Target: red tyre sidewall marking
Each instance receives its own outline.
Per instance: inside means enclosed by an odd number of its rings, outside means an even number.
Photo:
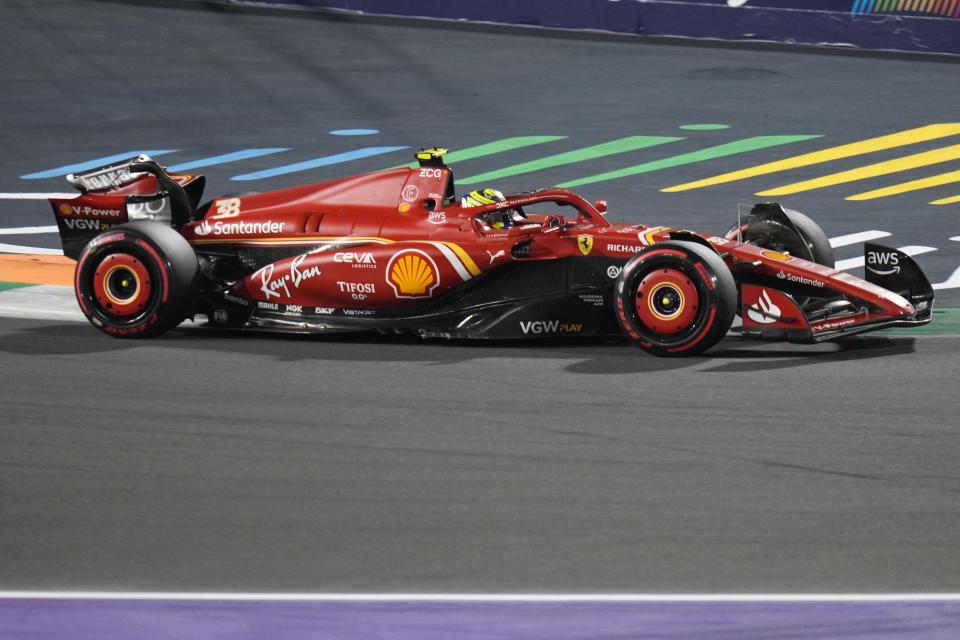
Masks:
[[[716,314],[717,309],[715,304],[712,304],[710,310],[709,316],[698,336],[690,342],[681,346],[667,349],[668,352],[674,353],[683,351],[692,348],[704,338],[713,324]]]
[[[169,285],[165,263],[161,258],[157,251],[148,243],[140,239],[136,239],[136,243],[143,248],[153,257],[158,270],[160,272],[162,284],[162,289],[161,302],[165,303],[167,301],[169,293]]]
[[[93,276],[93,287],[94,295],[101,308],[111,315],[122,317],[130,317],[142,312],[150,298],[153,286],[149,272],[143,262],[130,254],[122,253],[114,253],[106,256],[95,268]],[[110,291],[109,280],[117,271],[122,269],[131,275],[135,281],[136,287],[133,294],[128,299],[119,299]]]

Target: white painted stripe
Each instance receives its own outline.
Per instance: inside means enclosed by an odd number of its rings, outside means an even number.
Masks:
[[[450,264],[451,264],[463,281],[471,280],[472,276],[455,253],[451,249],[440,242],[430,241],[424,241],[427,243],[437,248],[447,259]]]
[[[58,232],[58,228],[55,224],[50,226],[38,226],[28,227],[6,228],[0,228],[0,235],[22,235],[31,234],[54,233]]]
[[[62,249],[52,249],[0,243],[0,253],[34,254],[43,255],[63,255]]]
[[[138,592],[0,591],[0,599],[115,600],[265,601],[364,602],[580,602],[588,603],[647,602],[893,602],[939,601],[960,602],[960,593],[945,593],[815,594],[557,594],[435,593],[284,593]]]
[[[835,269],[840,270],[846,270],[858,267],[864,266],[865,260],[863,256],[836,261],[835,265]],[[913,256],[936,251],[937,249],[933,247],[919,246],[907,246],[897,249],[909,255]]]
[[[830,245],[834,248],[871,241],[877,239],[890,236],[889,232],[874,230],[866,231],[839,236],[829,239]]]
[[[960,241],[960,236],[956,236],[949,239],[952,241]]]
[[[948,279],[940,283],[932,284],[932,289],[936,290],[960,288],[960,269],[958,267]]]
[[[4,297],[0,297],[0,317],[27,319],[50,320],[82,321],[87,320],[78,307],[77,311],[71,311],[42,308],[25,307],[17,305],[9,305],[3,304]],[[4,293],[0,293],[0,296],[4,296]]]
[[[59,199],[71,199],[77,197],[79,193],[0,193],[0,199],[23,200],[44,200],[52,198]]]

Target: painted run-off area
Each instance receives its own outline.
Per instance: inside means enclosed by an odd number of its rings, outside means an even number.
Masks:
[[[475,185],[559,167],[569,167],[572,172],[592,171],[597,160],[608,158],[622,166],[590,175],[572,174],[555,185],[570,188],[687,166],[714,160],[824,138],[823,134],[807,133],[800,135],[755,135],[672,154],[658,154],[659,148],[673,149],[670,145],[689,140],[683,135],[632,135],[566,151],[549,153],[536,159],[489,169],[457,179],[461,185]],[[703,188],[837,161],[949,138],[960,135],[960,123],[936,123],[829,146],[772,161],[731,171],[676,185],[668,178],[661,191],[671,193]],[[270,166],[276,155],[296,151],[288,147],[245,148],[205,157],[184,159],[168,167],[173,171],[191,171],[201,168],[255,160],[269,164],[256,170],[243,172],[229,178],[236,181],[261,180],[408,150],[406,145],[380,145],[359,148]],[[952,144],[877,162],[867,160],[863,166],[839,171],[828,171],[815,178],[767,187],[757,192],[759,196],[779,196],[838,186],[938,165],[960,159],[960,144]],[[551,149],[567,140],[567,135],[525,135],[504,138],[453,151],[446,157],[449,163],[464,162],[533,147]],[[906,181],[894,181],[879,188],[846,194],[846,200],[872,200],[960,182],[960,171],[949,171]],[[178,153],[174,148],[136,149],[31,172],[19,176],[24,180],[43,180],[90,169],[141,154],[157,157]],[[687,124],[677,127],[684,132],[720,130],[730,128],[722,124]],[[655,156],[638,164],[618,159],[650,148]],[[931,205],[953,204],[960,196],[950,196],[930,200]],[[379,130],[370,130],[354,130],[374,135]]]

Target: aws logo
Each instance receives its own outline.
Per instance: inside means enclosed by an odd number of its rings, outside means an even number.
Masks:
[[[435,262],[429,255],[422,251],[415,249],[408,249],[397,253],[391,259],[387,266],[387,284],[392,288],[396,298],[429,298],[439,284],[439,271]]]
[[[866,263],[868,270],[879,275],[892,275],[900,272],[899,259],[899,255],[894,252],[868,251]]]

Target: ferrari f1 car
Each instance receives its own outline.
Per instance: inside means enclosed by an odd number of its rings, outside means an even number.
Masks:
[[[702,233],[674,227],[610,223],[603,200],[592,203],[563,188],[509,194],[501,201],[468,207],[456,197],[453,173],[445,163],[443,148],[418,152],[417,163],[400,168],[257,194],[219,197],[201,204],[204,177],[169,172],[146,156],[66,177],[81,193],[71,199],[51,199],[65,254],[77,260],[74,286],[81,310],[95,327],[115,337],[132,338],[155,336],[198,314],[219,327],[305,333],[366,330],[413,333],[423,337],[494,339],[602,335],[622,335],[646,351],[661,356],[695,355],[707,350],[728,333],[737,314],[742,316],[741,336],[815,343],[891,326],[921,325],[931,320],[934,292],[922,271],[908,254],[877,244],[865,244],[866,280],[835,270],[831,247],[825,234],[810,218],[775,203],[756,204],[725,234]]]

